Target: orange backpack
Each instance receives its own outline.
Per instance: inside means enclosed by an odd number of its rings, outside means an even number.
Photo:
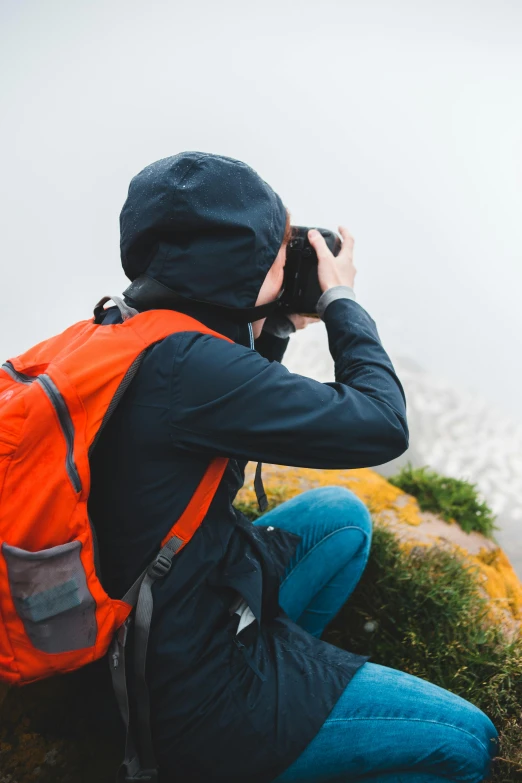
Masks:
[[[96,539],[87,509],[90,486],[89,455],[101,431],[137,371],[147,347],[178,331],[197,331],[230,340],[187,315],[167,309],[138,313],[116,297],[112,297],[124,319],[122,324],[99,325],[107,297],[96,306],[94,319],[77,323],[59,335],[45,341],[1,366],[0,374],[0,680],[19,685],[80,668],[108,653],[120,709],[128,729],[129,715],[125,678],[124,651],[129,621],[135,619],[135,658],[137,699],[140,705],[136,721],[140,754],[128,730],[126,756],[117,780],[157,780],[148,719],[148,692],[145,680],[145,663],[152,606],[151,584],[169,571],[174,556],[189,541],[201,523],[216,492],[229,459],[221,456],[212,460],[188,506],[163,541],[158,542],[158,555],[121,600],[109,597],[99,582]]]

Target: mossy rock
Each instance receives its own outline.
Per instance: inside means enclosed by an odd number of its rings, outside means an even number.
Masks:
[[[355,592],[324,633],[324,639],[343,648],[371,656],[372,661],[422,677],[463,697],[480,707],[493,721],[500,733],[501,749],[492,778],[497,783],[522,783],[522,587],[507,557],[493,538],[494,519],[472,484],[447,478],[423,468],[413,470],[409,465],[388,481],[370,469],[344,470],[321,470],[263,465],[263,480],[269,503],[267,511],[295,495],[314,487],[337,485],[350,489],[369,507],[375,526],[369,561]],[[260,516],[253,483],[255,466],[248,464],[244,484],[235,503],[251,520]],[[400,488],[405,485],[416,497]]]
[[[491,513],[485,504],[477,499],[473,486],[466,482],[448,478],[422,468],[414,470],[408,466],[397,476],[387,480],[371,469],[337,470],[324,470],[273,465],[263,465],[263,481],[269,503],[267,511],[284,501],[311,488],[329,485],[343,486],[354,492],[368,507],[375,524],[392,531],[408,553],[414,547],[435,547],[460,554],[471,570],[475,570],[483,592],[488,598],[492,618],[503,624],[506,631],[515,637],[519,634],[522,621],[522,586],[509,560],[492,536],[494,526]],[[249,463],[245,472],[245,482],[236,499],[235,505],[253,519],[260,515],[254,489],[255,464]],[[419,494],[418,498],[402,490],[400,485],[406,485]],[[475,530],[469,516],[473,514],[476,518]]]
[[[313,486],[340,485],[351,489],[368,506],[375,524],[370,561],[353,596],[326,630],[324,638],[340,647],[371,655],[371,660],[421,676],[472,701],[490,716],[501,733],[502,751],[493,779],[501,783],[522,782],[522,644],[519,627],[522,622],[522,587],[507,558],[493,539],[493,519],[474,490],[429,472],[419,473],[408,468],[388,481],[370,469],[348,470],[320,470],[264,465],[263,478],[270,509]],[[112,783],[123,750],[121,730],[110,688],[105,660],[83,672],[56,678],[19,689],[0,689],[0,783]],[[248,463],[244,486],[234,503],[252,519],[260,516],[253,484],[255,464]],[[458,523],[465,519],[466,532]]]

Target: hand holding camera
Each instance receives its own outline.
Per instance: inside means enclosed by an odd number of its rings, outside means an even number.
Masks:
[[[318,259],[317,274],[322,293],[336,285],[346,285],[353,288],[355,276],[357,271],[353,263],[353,255],[354,239],[344,226],[339,226],[339,231],[343,239],[342,247],[336,256],[331,252],[322,234],[313,228],[308,231],[308,239],[315,251]]]
[[[353,288],[355,276],[357,271],[353,263],[353,253],[354,239],[344,226],[340,226],[339,231],[343,239],[342,245],[338,236],[325,229],[308,229],[304,227],[295,227],[293,239],[287,252],[287,264],[285,268],[286,290],[286,300],[283,304],[286,318],[292,322],[296,330],[321,320],[312,306],[325,291],[335,286],[346,285]]]

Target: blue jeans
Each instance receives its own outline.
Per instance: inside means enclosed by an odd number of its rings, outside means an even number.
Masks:
[[[441,783],[448,780],[478,783],[490,773],[491,760],[498,750],[496,729],[488,717],[480,710],[459,696],[417,677],[383,666],[367,662],[358,670],[320,730],[298,759],[280,775],[275,783],[326,783],[364,780],[368,783]],[[280,603],[286,614],[318,638],[327,624],[338,612],[353,591],[367,563],[371,541],[371,517],[365,505],[350,491],[341,487],[330,486],[306,491],[260,517],[255,524],[280,528],[299,534],[302,539],[281,583]]]

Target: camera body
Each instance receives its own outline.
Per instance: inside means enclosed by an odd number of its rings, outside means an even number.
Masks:
[[[322,293],[318,278],[318,257],[308,238],[309,227],[297,226],[292,226],[292,238],[287,246],[284,274],[283,291],[278,301],[277,309],[285,314],[294,313],[313,316],[317,315],[316,305]],[[334,256],[338,255],[342,246],[341,238],[335,233],[325,228],[317,228],[325,240],[328,247]]]

